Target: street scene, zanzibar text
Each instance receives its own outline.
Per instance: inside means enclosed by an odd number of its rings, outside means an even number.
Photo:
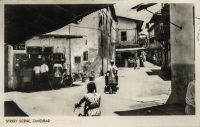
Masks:
[[[5,122],[8,123],[50,123],[51,122],[50,119],[6,119]]]

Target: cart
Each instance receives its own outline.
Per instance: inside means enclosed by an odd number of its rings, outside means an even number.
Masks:
[[[109,76],[107,73],[105,76],[105,82],[104,93],[108,93],[112,94],[116,93],[119,88],[118,85],[118,76],[116,75],[115,74],[114,79],[115,77],[114,82],[109,80]]]

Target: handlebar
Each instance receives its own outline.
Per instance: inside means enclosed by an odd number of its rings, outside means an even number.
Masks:
[[[82,106],[80,104],[76,103],[74,107],[74,113],[75,111],[76,108],[80,108]]]

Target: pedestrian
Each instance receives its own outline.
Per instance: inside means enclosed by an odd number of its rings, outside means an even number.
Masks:
[[[133,58],[134,65],[134,69],[136,69],[137,66],[136,57]]]
[[[36,64],[33,69],[33,83],[34,87],[36,90],[39,89],[40,85],[40,74],[41,74],[40,70],[40,66],[39,62],[36,62]]]
[[[110,65],[108,67],[108,71],[107,71],[109,74],[109,81],[112,83],[116,83],[116,78],[115,77],[117,74],[118,69],[117,68],[114,64],[114,60],[111,60]]]
[[[134,62],[132,57],[130,60],[130,67],[133,67],[134,66]]]
[[[110,93],[115,93],[117,90],[118,89],[117,84],[117,75],[118,69],[114,64],[114,60],[111,60],[110,65],[108,67],[108,72],[107,70],[108,76],[108,83],[110,88],[108,89],[110,89]]]
[[[157,59],[154,53],[153,59],[154,65],[156,65]]]
[[[54,88],[58,89],[59,88],[61,87],[62,73],[63,68],[61,64],[57,58],[55,61],[55,64],[53,66],[53,75],[54,73],[53,84]]]
[[[126,58],[125,61],[125,67],[128,67],[128,62]]]
[[[63,63],[63,72],[62,73],[64,73],[64,72],[67,73],[68,71],[68,65],[66,61]]]
[[[144,50],[142,54],[143,56],[143,62],[147,61],[146,60],[146,52]]]
[[[186,104],[185,111],[186,115],[195,115],[195,80],[191,81],[188,85],[186,95]]]
[[[41,85],[42,89],[47,89],[48,88],[50,84],[49,83],[49,74],[48,76],[49,69],[48,64],[47,66],[46,61],[43,61],[43,63],[40,67],[41,77]]]
[[[140,61],[138,57],[136,57],[137,68],[135,69],[140,69]]]
[[[140,67],[144,67],[143,60],[143,58],[141,54],[139,58],[140,62]]]
[[[131,58],[129,56],[128,61],[128,67],[130,67],[130,62]]]
[[[85,102],[84,113],[85,116],[100,116],[101,114],[100,106],[101,100],[101,96],[98,92],[97,94],[96,84],[93,82],[89,82],[87,85],[87,92],[88,90],[87,94],[84,95],[78,104],[76,104],[77,107],[81,107],[81,104]]]

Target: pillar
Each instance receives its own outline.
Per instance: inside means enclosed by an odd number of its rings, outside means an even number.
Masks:
[[[194,19],[193,4],[170,4],[170,21],[182,27],[182,29],[180,29],[174,25],[170,25],[170,32],[171,52],[171,67],[172,85],[171,83],[172,92],[167,102],[168,103],[181,103],[185,104],[185,99],[187,87],[188,83],[193,80],[195,71],[195,62],[194,55],[195,57],[194,44]]]
[[[4,69],[5,73],[5,85],[4,83],[5,87],[5,91],[13,90],[17,87],[15,85],[14,87],[13,80],[13,47],[11,45],[7,45],[6,47],[5,45],[5,71]]]

